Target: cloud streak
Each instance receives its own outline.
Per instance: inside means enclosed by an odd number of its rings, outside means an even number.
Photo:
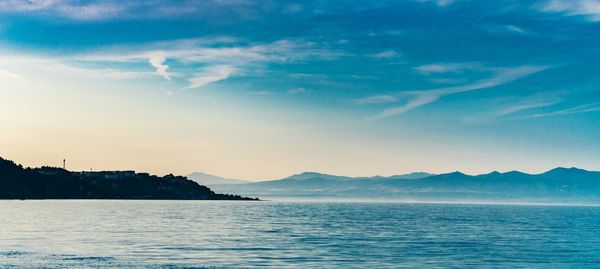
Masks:
[[[431,2],[436,4],[438,6],[443,7],[448,6],[454,3],[456,1],[454,0],[417,0],[418,2],[425,3]]]
[[[102,20],[114,18],[121,16],[131,5],[126,3],[122,3],[102,1],[94,1],[90,2],[78,1],[56,0],[5,0],[0,3],[0,13],[32,13],[45,16],[69,18],[69,19],[86,21],[97,20]]]
[[[560,100],[555,100],[551,101],[543,101],[531,103],[526,103],[513,105],[505,108],[495,113],[495,116],[498,117],[502,116],[516,113],[532,109],[539,108],[547,107],[560,103]]]
[[[550,112],[544,113],[539,113],[522,117],[518,119],[529,119],[546,117],[555,116],[559,116],[563,115],[574,114],[594,112],[600,111],[600,102],[598,102],[594,103],[584,104],[565,109]]]
[[[98,79],[123,80],[145,78],[156,76],[151,72],[129,71],[110,68],[95,68],[78,65],[78,63],[56,58],[31,56],[20,56],[15,55],[11,56],[0,56],[0,63],[18,68],[25,68],[29,70],[41,71],[51,73],[71,76],[74,78],[81,77]],[[0,76],[5,76],[7,77],[18,78],[23,75],[7,71],[0,70]]]
[[[0,13],[27,13],[44,18],[60,18],[77,21],[98,21],[166,18],[197,17],[197,16],[215,18],[214,14],[226,13],[235,16],[242,17],[248,13],[250,8],[258,9],[262,7],[253,1],[217,0],[197,0],[175,1],[130,1],[108,0],[2,0],[0,3]]]
[[[393,102],[399,101],[397,97],[392,95],[374,95],[376,96],[371,96],[355,100],[354,103],[359,104],[377,104]]]
[[[400,56],[400,54],[394,50],[386,50],[375,54],[369,55],[373,58],[380,59],[390,59],[395,58]]]
[[[344,55],[339,52],[321,48],[316,43],[301,41],[279,40],[271,43],[263,44],[237,44],[234,39],[221,37],[212,39],[191,39],[159,42],[129,47],[123,47],[105,48],[98,52],[74,56],[75,60],[84,62],[129,63],[148,62],[154,69],[156,73],[165,79],[170,80],[174,77],[170,69],[175,68],[164,63],[168,60],[176,61],[187,75],[192,77],[188,78],[189,85],[187,89],[199,88],[210,83],[226,79],[235,74],[242,74],[239,71],[251,66],[268,63],[287,63],[307,61],[331,60]],[[195,65],[212,66],[202,73],[190,75]],[[113,51],[124,51],[121,53],[113,53]]]
[[[19,78],[20,76],[20,75],[9,71],[3,70],[0,69],[0,76],[11,78]]]
[[[552,0],[544,2],[540,5],[540,9],[542,12],[555,13],[560,13],[569,16],[583,16],[589,20],[595,22],[600,21],[600,0]]]
[[[384,118],[401,114],[425,105],[432,103],[445,96],[455,94],[491,88],[520,79],[527,76],[541,71],[548,68],[541,66],[531,66],[527,65],[518,67],[504,68],[495,68],[492,77],[474,82],[470,84],[452,87],[441,88],[430,90],[418,91],[400,92],[393,96],[400,100],[409,100],[403,105],[389,108],[374,116],[368,119],[372,120]],[[370,98],[377,99],[377,95],[363,99],[364,102]],[[391,98],[387,98],[391,102],[395,101]]]
[[[481,64],[475,63],[436,63],[432,64],[428,64],[415,67],[414,69],[418,72],[425,75],[433,74],[456,73],[461,72],[467,70],[473,70],[486,69]]]
[[[67,64],[63,63],[46,63],[48,64],[39,65],[38,68],[44,70],[51,72],[56,73],[67,75],[75,77],[85,77],[99,79],[111,79],[115,80],[136,79],[146,77],[150,77],[154,74],[147,72],[126,71],[108,68],[104,68],[100,69],[96,68],[85,68]]]
[[[487,106],[494,107],[501,102],[500,108],[495,108],[490,111],[478,114],[468,116],[463,119],[465,123],[474,124],[489,123],[498,120],[506,120],[515,119],[508,116],[537,109],[546,108],[559,104],[563,102],[562,92],[558,91],[549,92],[544,90],[544,92],[528,97],[515,99],[514,97],[503,98],[499,98],[499,100],[494,100],[492,104],[487,104]]]
[[[234,67],[226,65],[222,65],[220,66],[214,66],[206,69],[201,72],[196,73],[194,77],[188,79],[189,85],[183,89],[193,89],[200,88],[212,83],[227,79],[237,71]]]

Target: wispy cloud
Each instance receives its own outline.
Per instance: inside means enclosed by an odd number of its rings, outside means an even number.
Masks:
[[[444,77],[446,78],[432,78],[428,80],[430,81],[437,84],[459,84],[467,82],[468,81],[464,78],[450,78]]]
[[[244,70],[249,66],[256,67],[257,64],[270,63],[284,63],[299,62],[307,60],[331,60],[342,55],[338,52],[323,48],[312,42],[283,40],[265,44],[238,44],[231,38],[216,38],[214,39],[192,39],[156,42],[129,47],[104,48],[99,51],[73,57],[76,60],[86,62],[120,63],[125,62],[147,62],[154,68],[156,73],[166,79],[172,79],[174,74],[170,71],[173,67],[165,64],[167,60],[172,60],[180,64],[182,76],[193,76],[187,80],[191,83],[188,88],[198,88],[211,82],[226,79],[234,74],[245,73],[236,71]],[[212,66],[209,74],[193,74],[194,65]]]
[[[99,79],[106,79],[117,80],[132,79],[147,78],[155,76],[155,74],[151,72],[124,70],[109,68],[101,68],[78,65],[77,63],[71,62],[65,59],[60,59],[42,56],[36,56],[30,55],[26,56],[12,55],[10,56],[0,56],[0,63],[20,68],[24,68],[31,70],[41,71],[50,73],[71,76],[74,78],[81,77]],[[17,77],[21,77],[21,75],[12,72],[0,70],[0,75],[16,78]]]
[[[425,3],[433,3],[437,5],[438,6],[443,7],[448,6],[454,3],[456,1],[454,0],[417,0],[418,2]]]
[[[41,10],[49,8],[62,1],[50,0],[31,1],[19,0],[6,0],[1,2],[0,3],[0,10],[5,12],[12,11],[30,11]]]
[[[533,35],[533,33],[523,27],[512,24],[502,25],[501,23],[500,25],[496,24],[493,24],[489,25],[483,25],[480,27],[488,32],[496,34],[505,34],[503,35],[509,34],[520,35],[524,36],[529,35]]]
[[[5,13],[23,12],[40,14],[41,15],[56,17],[62,17],[77,20],[103,20],[117,17],[123,14],[131,5],[125,2],[120,3],[105,1],[79,1],[57,0],[5,0],[0,3],[0,12]]]
[[[569,16],[583,16],[591,21],[600,21],[600,0],[548,0],[550,1],[545,1],[539,4],[539,9],[544,12],[556,13],[560,13]]]
[[[214,14],[219,14],[218,10],[230,14],[236,14],[242,17],[246,14],[250,13],[251,8],[261,8],[254,1],[208,0],[164,1],[131,1],[109,0],[2,0],[0,3],[0,13],[27,13],[42,17],[55,18],[61,18],[80,21],[101,21],[119,19],[124,19],[128,20],[135,19],[162,18],[180,18],[183,16],[204,16],[214,18]]]
[[[476,63],[434,63],[432,64],[421,65],[414,68],[418,72],[425,75],[433,74],[450,73],[455,73],[467,70],[483,69],[483,65]]]
[[[542,66],[531,66],[528,65],[524,66],[505,68],[495,68],[492,77],[474,82],[470,84],[452,87],[441,88],[429,90],[401,92],[393,96],[398,98],[398,100],[409,100],[403,105],[389,108],[370,118],[371,119],[378,119],[392,116],[404,113],[424,105],[434,102],[444,96],[454,94],[491,88],[520,79],[524,77],[541,71],[547,68]],[[371,98],[377,98],[379,97],[373,96]],[[369,97],[364,99],[368,100]]]
[[[557,104],[561,102],[560,100],[552,100],[548,101],[541,101],[530,103],[515,104],[508,107],[502,109],[496,113],[495,114],[496,117],[501,116],[507,115],[524,111],[532,109],[539,108],[548,107]]]
[[[189,85],[184,89],[191,89],[200,88],[211,83],[227,79],[237,71],[234,67],[226,65],[221,65],[219,66],[214,66],[204,69],[202,72],[196,73],[194,77],[188,79]]]
[[[87,68],[61,63],[48,63],[43,65],[39,65],[38,68],[44,70],[51,72],[56,73],[67,75],[75,77],[84,77],[100,79],[114,79],[118,80],[127,79],[136,79],[146,77],[150,77],[154,74],[148,72],[144,72],[126,71],[108,68]]]
[[[251,92],[252,95],[265,96],[272,95],[273,93],[269,91],[263,90],[259,91],[255,91]]]
[[[521,117],[518,119],[526,119],[539,118],[553,116],[558,116],[563,115],[574,114],[594,112],[600,111],[600,102],[596,102],[594,103],[584,104],[572,107],[566,109],[558,110],[550,112],[533,114],[527,116]]]
[[[514,25],[505,25],[503,28],[507,31],[509,32],[523,34],[527,32],[527,31],[523,29],[524,28]]]
[[[56,6],[56,10],[60,13],[64,15],[69,18],[80,20],[101,20],[115,18],[120,16],[125,10],[124,7],[128,5],[125,3],[116,4],[114,3],[93,3],[95,4],[80,5],[76,6],[68,5],[64,4]]]
[[[156,52],[158,53],[153,53],[149,55],[149,63],[156,69],[156,73],[166,79],[169,80],[171,79],[171,75],[169,74],[167,70],[169,66],[165,64],[166,58],[164,54],[165,53]]]
[[[521,113],[526,113],[536,109],[547,108],[561,103],[564,101],[562,96],[565,92],[561,91],[553,91],[551,92],[545,91],[541,93],[526,97],[506,97],[498,98],[491,103],[486,105],[486,106],[490,107],[490,110],[482,113],[466,116],[468,117],[463,118],[464,122],[471,124],[478,124],[487,123],[499,120],[507,120],[514,119],[509,117],[510,116]]]
[[[433,93],[420,92],[422,93],[415,93],[413,99],[410,100],[405,104],[401,106],[389,108],[384,110],[380,113],[368,119],[372,120],[389,117],[404,113],[411,110],[416,108],[433,102],[437,100],[441,96]]]
[[[375,54],[369,55],[373,58],[380,59],[386,59],[395,58],[400,56],[400,54],[394,50],[386,50]]]
[[[354,100],[355,103],[360,104],[374,104],[387,103],[399,101],[397,97],[392,95],[374,95],[376,96],[371,96]]]
[[[0,76],[11,78],[19,78],[20,76],[19,74],[4,70],[1,70],[0,68]]]

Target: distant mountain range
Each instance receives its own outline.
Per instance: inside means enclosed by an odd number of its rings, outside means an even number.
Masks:
[[[283,180],[300,180],[318,178],[332,180],[343,180],[366,179],[392,179],[396,178],[409,179],[417,179],[433,175],[425,172],[418,172],[402,175],[398,175],[387,177],[378,176],[370,177],[351,177],[331,175],[314,172],[304,172],[304,173],[292,175]],[[200,172],[195,172],[188,175],[187,178],[196,182],[199,184],[207,186],[237,184],[245,184],[254,183],[253,181],[220,177],[218,176]]]
[[[351,177],[337,176],[310,172],[294,175],[283,179],[240,184],[210,185],[212,189],[222,192],[236,193],[248,196],[268,197],[341,198],[394,199],[440,201],[489,201],[558,202],[596,203],[600,201],[600,172],[588,171],[576,168],[556,168],[541,174],[528,174],[516,171],[503,173],[497,172],[479,175],[468,175],[458,172],[435,175],[426,173],[416,173],[386,177],[377,176],[373,177]]]
[[[514,171],[504,173],[496,172],[479,175],[468,175],[457,172],[436,175],[422,172],[394,176],[354,177],[340,176],[311,172],[296,174],[282,179],[258,182],[224,178],[202,173],[194,173],[189,176],[193,181],[185,177],[169,175],[162,177],[131,171],[75,172],[53,167],[25,168],[11,161],[0,158],[0,199],[200,199],[223,200],[249,200],[253,197],[269,198],[282,197],[293,198],[392,199],[396,200],[421,201],[459,202],[463,201],[573,203],[600,203],[600,173],[576,168],[556,168],[541,174],[530,174]],[[239,195],[218,194],[220,193],[234,193]]]
[[[237,184],[250,183],[251,181],[246,180],[234,179],[226,178],[213,175],[200,172],[195,172],[188,175],[187,174],[187,178],[196,182],[201,185],[205,185],[206,186],[210,185],[231,184]]]
[[[423,172],[418,172],[401,175],[396,175],[388,177],[377,176],[371,177],[351,177],[331,175],[314,172],[305,172],[300,174],[296,174],[283,179],[281,180],[301,180],[317,178],[331,180],[344,180],[367,179],[395,179],[399,178],[406,179],[417,179],[434,175]],[[217,185],[227,185],[257,183],[249,180],[245,180],[226,178],[204,173],[200,172],[195,172],[187,175],[188,178],[202,185],[210,186]],[[276,182],[280,180],[272,180]]]

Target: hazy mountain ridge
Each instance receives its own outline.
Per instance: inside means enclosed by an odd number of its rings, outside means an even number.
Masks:
[[[201,185],[208,185],[229,184],[237,184],[250,183],[251,181],[221,177],[205,173],[199,172],[195,172],[186,176],[187,178],[196,182]]]
[[[412,178],[412,174],[387,177],[362,177],[356,178],[328,175],[311,172],[292,176],[283,179],[235,185],[214,185],[213,189],[263,197],[309,197],[350,198],[354,197],[367,198],[373,198],[455,200],[514,200],[584,202],[600,202],[600,172],[591,171],[575,168],[555,168],[544,173],[538,174],[529,174],[517,171],[513,171],[502,173],[496,171],[491,173],[478,175],[469,175],[459,172],[455,172],[436,175],[426,174],[422,177]]]
[[[237,179],[227,178],[217,176],[201,172],[195,172],[186,176],[190,179],[202,185],[211,186],[243,184],[263,184],[267,185],[290,184],[303,184],[312,181],[317,184],[321,181],[330,181],[335,182],[339,181],[366,180],[401,179],[409,180],[412,179],[418,179],[433,175],[425,172],[416,172],[408,174],[400,175],[386,176],[358,177],[340,176],[315,172],[305,172],[289,176],[281,179],[253,182],[253,181]],[[293,183],[294,181],[298,183]]]

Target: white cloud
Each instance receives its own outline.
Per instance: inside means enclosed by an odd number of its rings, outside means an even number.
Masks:
[[[58,18],[64,18],[72,20],[89,21],[94,21],[120,19],[166,18],[179,18],[183,16],[211,16],[217,13],[216,10],[226,10],[230,13],[237,14],[241,16],[248,13],[248,7],[254,4],[250,1],[234,1],[214,0],[196,1],[192,0],[188,1],[131,1],[109,0],[2,0],[0,3],[0,13],[30,13],[41,17]]]
[[[506,31],[510,32],[523,34],[527,32],[526,30],[525,30],[521,27],[514,25],[506,25],[503,27],[507,30]]]
[[[219,66],[213,66],[204,70],[188,80],[189,86],[184,89],[191,89],[200,88],[211,83],[227,79],[237,71],[234,67],[226,65],[221,65]]]
[[[139,72],[118,70],[109,68],[97,69],[99,68],[84,68],[72,65],[61,63],[46,63],[48,64],[39,65],[38,68],[51,72],[63,74],[78,77],[82,76],[90,78],[103,79],[114,79],[118,80],[127,79],[133,79],[145,77],[149,77],[153,75],[152,73],[144,72]]]
[[[505,108],[499,111],[494,115],[496,116],[502,116],[519,112],[536,108],[541,108],[551,106],[556,104],[560,102],[561,101],[555,100],[557,101],[543,101],[532,103],[528,103],[516,104]]]
[[[401,92],[396,95],[408,100],[404,105],[391,108],[385,110],[370,119],[378,119],[401,114],[427,104],[434,102],[443,96],[495,87],[524,77],[541,71],[548,67],[536,66],[518,66],[520,67],[502,68],[494,68],[494,72],[493,76],[487,79],[480,80],[470,84],[452,87],[441,88],[421,91]]]
[[[541,11],[545,12],[554,13],[561,13],[565,15],[572,16],[582,16],[586,17],[589,21],[600,21],[600,0],[550,0],[544,2],[539,5]]]
[[[486,106],[492,107],[491,111],[489,111],[478,114],[468,116],[462,119],[467,123],[476,124],[488,123],[490,122],[501,119],[501,120],[514,119],[507,116],[529,111],[531,110],[549,107],[556,105],[564,101],[561,96],[565,92],[557,91],[551,92],[545,91],[544,92],[531,96],[522,98],[506,97],[499,98]]]
[[[57,16],[77,20],[101,20],[113,18],[120,16],[130,5],[126,3],[110,2],[102,1],[104,2],[82,2],[62,0],[4,0],[0,2],[0,12],[5,13],[27,12],[40,14],[48,16]]]
[[[188,80],[191,84],[186,88],[198,88],[214,81],[226,79],[234,72],[241,70],[251,71],[248,67],[252,66],[254,70],[262,64],[272,62],[283,63],[310,60],[328,60],[340,56],[338,52],[320,48],[317,44],[310,42],[282,40],[265,44],[253,44],[245,45],[235,44],[235,39],[222,37],[210,39],[191,39],[157,42],[129,47],[125,46],[106,48],[88,54],[73,56],[74,60],[84,62],[130,63],[147,62],[154,68],[156,73],[166,79],[172,79],[176,73],[168,72],[174,67],[164,64],[168,59],[180,64],[184,69],[182,73],[194,68],[194,65],[213,66],[214,70],[209,74],[199,74]],[[123,53],[114,53],[116,50]]]
[[[511,35],[530,36],[534,36],[537,34],[535,33],[530,31],[520,26],[519,26],[512,24],[502,25],[504,24],[492,24],[488,25],[481,25],[480,27],[484,30],[490,33],[504,35],[510,34]]]
[[[371,55],[371,57],[379,59],[384,59],[395,58],[401,55],[395,51],[393,50],[386,50],[375,54]]]
[[[401,114],[416,108],[433,102],[437,100],[441,96],[434,93],[420,92],[422,93],[417,93],[413,99],[408,101],[405,105],[397,107],[386,109],[380,113],[370,118],[370,120],[383,118]]]
[[[448,6],[454,3],[456,1],[454,0],[417,0],[418,2],[425,3],[430,3],[428,2],[434,3],[439,6],[442,7]]]
[[[0,11],[8,12],[9,11],[30,11],[41,10],[45,9],[50,8],[54,5],[59,4],[64,1],[52,0],[39,0],[35,1],[35,0],[31,1],[21,0],[5,0],[0,3]]]
[[[419,72],[426,75],[431,74],[447,73],[451,73],[460,72],[465,70],[469,70],[486,69],[481,64],[475,63],[435,63],[433,64],[428,64],[415,67],[414,69]]]
[[[77,63],[66,60],[40,56],[21,56],[19,55],[10,54],[6,55],[0,56],[0,63],[6,66],[10,66],[20,70],[26,69],[33,72],[40,71],[77,77],[83,77],[101,79],[115,79],[119,80],[126,79],[134,79],[154,76],[154,74],[150,72],[143,72],[119,70],[120,69],[105,68],[87,67],[79,65]],[[6,71],[0,69],[0,75],[12,77],[19,77],[22,75]]]
[[[219,38],[210,40],[202,39],[189,39],[170,41],[156,42],[128,47],[124,46],[105,48],[97,52],[77,56],[76,59],[84,61],[125,62],[145,61],[158,51],[167,59],[173,59],[183,63],[240,64],[251,62],[288,62],[308,60],[330,60],[343,55],[342,53],[319,47],[316,43],[301,41],[280,40],[271,43],[261,44],[234,45],[232,38]],[[123,53],[114,53],[114,51],[123,51]]]
[[[157,75],[169,80],[179,77],[188,77],[188,89],[199,88],[211,83],[229,78],[232,74],[247,74],[251,72],[259,72],[266,63],[282,63],[330,59],[340,56],[337,52],[321,48],[317,44],[310,42],[282,40],[264,44],[245,44],[238,40],[228,37],[217,37],[213,38],[202,38],[155,42],[131,46],[116,46],[101,48],[84,54],[65,56],[59,59],[48,57],[42,57],[28,56],[24,58],[2,56],[2,65],[10,65],[4,60],[27,62],[32,66],[50,72],[108,79],[128,79],[146,77]],[[123,63],[146,63],[151,66],[153,71],[127,71],[111,68]],[[209,67],[200,73],[194,73],[200,65]],[[173,72],[173,68],[180,68],[179,72]]]
[[[591,112],[595,112],[600,111],[600,102],[595,102],[597,103],[592,103],[580,105],[573,107],[556,111],[544,113],[540,113],[526,116],[520,118],[523,119],[539,118],[543,117],[556,116],[572,114],[586,113]]]
[[[8,71],[4,70],[0,70],[0,76],[11,78],[19,78],[20,76],[21,75]]]
[[[81,5],[77,6],[67,5],[60,5],[55,8],[66,17],[73,19],[80,20],[101,20],[114,18],[118,17],[125,11],[124,6],[127,4],[121,3],[122,4],[106,3],[94,3],[96,4]]]
[[[253,19],[261,10],[267,10],[274,5],[264,5],[257,1],[239,0],[188,0],[174,1],[158,0],[136,1],[110,0],[0,0],[0,13],[18,14],[27,13],[41,18],[62,19],[85,21],[130,20],[151,19],[192,18],[201,18],[205,20],[229,20],[233,17],[240,21]]]
[[[164,54],[165,53],[157,52],[155,53],[151,53],[148,60],[151,65],[156,68],[156,73],[164,78],[168,80],[171,80],[171,75],[166,70],[170,67],[169,66],[165,64],[166,58]]]
[[[355,100],[355,103],[360,104],[372,104],[385,103],[394,102],[398,101],[398,98],[392,95],[377,95],[375,96],[371,96]]]

